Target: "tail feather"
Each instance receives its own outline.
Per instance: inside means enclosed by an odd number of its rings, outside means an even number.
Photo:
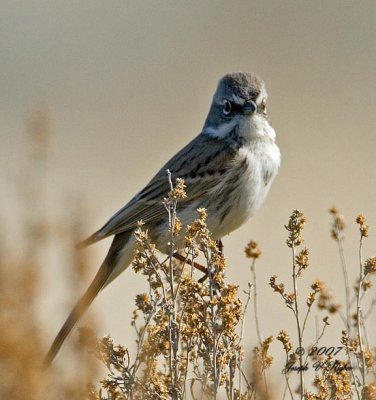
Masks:
[[[108,253],[94,279],[85,293],[75,306],[57,335],[50,348],[44,361],[45,367],[48,367],[52,362],[61,348],[65,340],[83,314],[84,314],[99,292],[128,266],[132,259],[133,253],[133,247],[130,240],[133,231],[128,231],[115,235]],[[94,234],[83,242],[83,246],[90,244],[100,239]],[[119,257],[123,252],[123,257],[119,259]],[[129,248],[126,246],[130,244]]]
[[[62,346],[65,340],[83,314],[84,314],[99,292],[104,286],[112,271],[110,264],[105,260],[99,270],[92,283],[82,297],[77,303],[70,314],[54,340],[44,360],[44,366],[47,367],[51,364]]]
[[[98,237],[97,233],[94,233],[86,239],[80,242],[75,246],[76,248],[76,249],[80,250],[102,239],[103,238]]]

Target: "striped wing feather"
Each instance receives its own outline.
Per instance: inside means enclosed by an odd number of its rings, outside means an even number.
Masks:
[[[113,216],[103,227],[82,243],[80,247],[84,247],[106,237],[137,228],[137,222],[141,220],[146,223],[156,220],[165,215],[166,211],[162,203],[164,197],[166,197],[170,189],[166,171],[171,171],[173,182],[177,178],[183,178],[187,186],[187,198],[180,201],[180,208],[203,196],[220,182],[221,178],[231,164],[236,151],[224,140],[210,137],[206,135],[200,134],[166,163],[144,188],[128,203]]]

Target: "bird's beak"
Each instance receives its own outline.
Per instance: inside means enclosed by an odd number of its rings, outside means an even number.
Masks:
[[[250,115],[254,113],[257,109],[257,106],[255,102],[251,100],[248,100],[244,105],[242,110],[245,115]]]

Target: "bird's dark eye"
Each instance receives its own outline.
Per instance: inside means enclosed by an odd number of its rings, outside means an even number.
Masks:
[[[230,101],[226,100],[225,101],[223,105],[223,114],[227,116],[231,114],[232,110],[232,105]]]

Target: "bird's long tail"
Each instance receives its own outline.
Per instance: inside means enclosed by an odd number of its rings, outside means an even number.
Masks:
[[[47,367],[51,364],[62,346],[65,340],[80,318],[85,312],[93,301],[99,292],[105,285],[113,269],[110,264],[108,259],[106,258],[101,266],[94,279],[87,290],[75,306],[57,335],[50,348],[44,360],[44,366]]]

